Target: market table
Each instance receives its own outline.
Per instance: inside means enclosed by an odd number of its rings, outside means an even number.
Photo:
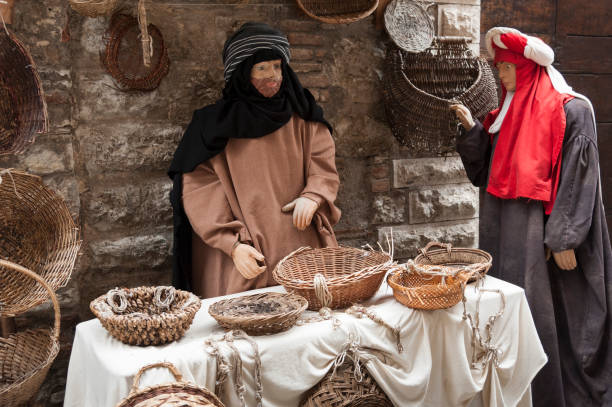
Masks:
[[[483,288],[503,293],[506,308],[493,326],[490,344],[481,361],[481,365],[472,365],[473,331],[464,317],[462,302],[447,310],[421,311],[409,309],[394,300],[391,289],[384,283],[374,297],[364,304],[390,325],[400,327],[403,351],[399,354],[394,336],[389,329],[367,318],[359,318],[339,311],[334,314],[340,322],[337,327],[329,320],[307,323],[280,334],[253,337],[258,345],[262,365],[263,407],[284,407],[297,406],[303,393],[315,385],[328,372],[337,356],[346,349],[349,339],[359,342],[361,359],[368,371],[396,406],[499,406],[530,405],[530,382],[547,360],[538,337],[524,293],[521,288],[492,277],[483,279]],[[217,369],[216,358],[207,352],[204,339],[222,337],[225,332],[207,312],[209,305],[220,298],[204,300],[190,329],[181,340],[162,346],[136,347],[123,344],[110,336],[97,319],[86,321],[77,326],[68,372],[64,407],[112,407],[128,395],[134,376],[141,367],[154,362],[165,361],[173,363],[187,380],[214,391]],[[466,287],[466,309],[473,317],[479,303],[479,332],[486,338],[485,323],[501,309],[501,295],[497,292],[477,290],[474,283]],[[234,343],[243,362],[242,374],[246,392],[246,406],[255,406],[254,351],[247,341],[237,339]],[[170,373],[162,369],[154,369],[147,372],[141,380],[141,387],[172,381]],[[220,396],[226,406],[241,406],[231,376]],[[247,292],[284,291],[281,286]],[[220,348],[231,357],[231,350],[221,342]]]

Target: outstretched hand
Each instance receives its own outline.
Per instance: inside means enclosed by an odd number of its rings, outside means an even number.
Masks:
[[[472,117],[471,113],[467,107],[461,104],[450,104],[450,109],[454,111],[457,117],[461,123],[465,130],[471,130],[475,123]]]
[[[558,267],[562,270],[571,270],[577,267],[577,261],[575,255],[574,249],[569,249],[559,252],[552,252],[553,258]]]
[[[245,279],[250,279],[254,278],[266,270],[266,266],[259,266],[258,261],[263,262],[265,259],[261,253],[251,246],[246,244],[238,244],[233,250],[231,254],[232,259],[236,268]]]
[[[299,197],[281,208],[281,212],[288,212],[293,211],[293,225],[299,230],[303,231],[309,226],[315,213],[318,208],[318,203],[306,197]]]

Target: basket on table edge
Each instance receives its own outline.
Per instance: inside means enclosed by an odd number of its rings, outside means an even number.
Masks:
[[[471,271],[478,272],[480,277],[484,277],[492,265],[492,256],[485,251],[479,249],[469,248],[453,248],[451,244],[445,244],[437,242],[429,242],[425,248],[420,249],[420,254],[413,260],[417,264],[442,265],[451,268],[456,268],[469,266]],[[474,282],[478,277],[471,277],[467,282]],[[432,247],[440,247],[440,249],[431,250]]]
[[[69,0],[69,4],[74,11],[84,16],[89,17],[97,17],[101,16],[110,15],[118,6],[121,0]]]
[[[143,346],[154,345],[159,345],[180,339],[189,328],[197,311],[201,305],[200,299],[191,292],[180,290],[176,290],[172,287],[158,286],[160,287],[143,287],[114,289],[90,302],[90,309],[109,333],[117,339],[126,344]]]
[[[228,329],[240,329],[251,335],[261,335],[282,332],[292,327],[308,305],[307,300],[299,295],[282,293],[268,292],[264,293],[242,296],[218,301],[209,306],[208,312],[219,324]]]
[[[355,22],[365,18],[372,14],[378,8],[379,0],[297,0],[297,4],[300,9],[311,18],[330,24],[345,24]]]
[[[60,309],[58,301],[51,287],[37,274],[21,266],[5,260],[0,260],[0,264],[4,271],[11,270],[34,280],[44,287],[52,301],[54,310],[54,325],[52,329],[30,329],[12,334],[5,338],[0,338],[0,406],[7,407],[14,407],[22,405],[32,399],[37,393],[59,351],[60,319]],[[0,316],[8,316],[2,313],[0,306]]]
[[[195,407],[224,407],[223,403],[211,392],[206,389],[185,381],[174,365],[167,362],[159,362],[142,367],[135,376],[133,384],[128,397],[121,401],[116,407],[157,407],[161,406],[172,407],[180,407],[184,406]],[[146,371],[153,368],[168,368],[175,378],[176,382],[156,385],[142,389],[138,389],[141,376]]]
[[[326,306],[332,309],[347,307],[354,303],[366,300],[373,296],[378,289],[386,272],[393,264],[392,255],[382,252],[345,247],[313,249],[309,247],[303,247],[291,253],[279,262],[273,272],[273,278],[289,292],[297,294],[307,299],[309,310],[318,310]],[[317,291],[331,293],[331,301],[327,303],[326,299],[317,297]]]

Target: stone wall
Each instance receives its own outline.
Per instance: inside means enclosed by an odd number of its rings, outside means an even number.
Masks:
[[[269,22],[287,32],[292,46],[292,66],[320,102],[335,130],[337,164],[342,184],[337,202],[344,214],[336,230],[342,244],[358,246],[384,240],[386,232],[392,230],[397,256],[405,259],[430,240],[449,241],[458,245],[473,246],[477,238],[477,191],[469,185],[458,158],[414,158],[393,139],[385,117],[380,80],[388,39],[385,33],[375,29],[374,17],[349,25],[326,25],[304,17],[292,0],[149,0],[149,21],[161,28],[168,46],[171,63],[170,72],[157,90],[149,93],[125,93],[117,90],[112,78],[101,68],[99,59],[109,18],[88,19],[69,11],[71,40],[62,44],[59,37],[67,16],[66,0],[18,0],[12,29],[31,51],[42,78],[50,115],[50,130],[18,157],[0,158],[1,166],[20,168],[41,175],[46,183],[63,195],[82,230],[83,248],[69,285],[59,291],[62,309],[62,350],[38,396],[38,405],[61,406],[68,360],[76,323],[93,317],[88,308],[90,300],[116,286],[166,284],[170,282],[171,212],[167,197],[171,186],[165,174],[174,150],[194,109],[217,100],[222,86],[221,50],[227,35],[248,20]],[[429,10],[441,35],[471,35],[475,41],[473,47],[478,50],[480,0],[437,1]],[[28,326],[51,317],[48,305],[17,319],[18,327]],[[132,10],[137,1],[125,1]]]

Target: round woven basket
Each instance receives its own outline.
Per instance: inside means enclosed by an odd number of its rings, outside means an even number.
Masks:
[[[72,9],[76,12],[84,16],[93,18],[101,16],[110,15],[118,6],[121,0],[70,0],[69,3]]]
[[[333,309],[346,307],[358,302],[368,299],[374,295],[378,289],[387,270],[391,267],[392,259],[390,254],[345,247],[313,249],[309,247],[303,247],[290,254],[278,263],[273,272],[274,279],[288,291],[299,295],[307,299],[309,310],[318,310],[325,306]],[[317,291],[331,293],[331,301],[328,305],[323,303],[324,299],[317,297]]]
[[[72,272],[81,243],[78,239],[79,232],[68,208],[61,197],[43,184],[40,177],[10,169],[0,170],[0,205],[3,209],[0,213],[0,257],[21,265],[39,274],[54,291],[66,284]],[[25,311],[48,300],[48,290],[26,276],[0,266],[0,302],[3,306],[3,315],[15,315]]]
[[[486,61],[472,56],[465,38],[436,38],[433,44],[427,51],[417,54],[406,52],[396,47],[389,47],[386,60],[383,92],[386,112],[394,137],[416,156],[446,155],[455,151],[455,139],[460,130],[460,125],[454,112],[448,107],[455,103],[461,103],[468,107],[475,118],[482,120],[486,114],[497,107],[497,95],[495,82],[492,71]]]
[[[306,299],[298,295],[268,292],[259,294],[238,297],[215,302],[209,308],[208,313],[215,318],[219,324],[228,329],[240,329],[251,335],[257,335],[272,334],[284,331],[292,327],[308,305]]]
[[[47,108],[41,81],[32,57],[22,43],[10,32],[0,28],[0,154],[13,154],[22,152],[25,148],[34,141],[36,134],[47,132],[48,126]]]
[[[355,377],[355,365],[351,362],[342,365],[336,370],[336,374],[332,377],[331,371],[315,386],[304,395],[300,403],[300,407],[319,407],[323,406],[336,407],[393,407],[392,403],[376,382],[370,375],[365,367],[361,365],[362,381],[357,381]]]
[[[365,18],[372,14],[378,6],[380,0],[296,0],[299,8],[311,18],[327,23],[334,24],[345,24],[354,22]]]
[[[421,3],[409,0],[393,0],[387,7],[384,15],[385,27],[390,37],[396,45],[405,51],[414,53],[423,51],[431,46],[434,36],[434,25],[426,10],[425,6]]]
[[[197,311],[201,305],[200,299],[191,292],[161,286],[159,287],[140,287],[128,289],[114,289],[90,302],[90,309],[109,333],[115,338],[126,344],[143,346],[154,345],[160,345],[180,339],[189,328]]]
[[[129,396],[115,407],[157,407],[161,406],[168,407],[224,407],[223,403],[212,393],[206,389],[194,385],[183,380],[182,376],[172,364],[165,362],[161,362],[148,365],[141,368],[136,375]],[[143,373],[151,368],[168,368],[176,379],[175,383],[162,384],[141,389],[138,388],[140,379]]]
[[[472,271],[479,273],[481,277],[484,277],[492,265],[492,256],[485,251],[479,249],[469,248],[454,248],[449,244],[444,244],[437,242],[430,242],[425,248],[420,249],[420,253],[414,260],[415,264],[438,265],[442,265],[454,269],[462,268],[466,266],[470,266]],[[477,279],[473,277],[467,281],[472,282]],[[440,247],[441,249],[432,249],[432,247]]]
[[[45,289],[52,301],[54,309],[54,324],[53,329],[31,329],[13,334],[6,338],[0,338],[0,405],[4,407],[16,407],[25,404],[36,395],[59,351],[60,317],[60,307],[52,288],[37,274],[21,266],[1,259],[0,264],[5,271],[10,269],[13,273],[22,275],[34,281]]]

